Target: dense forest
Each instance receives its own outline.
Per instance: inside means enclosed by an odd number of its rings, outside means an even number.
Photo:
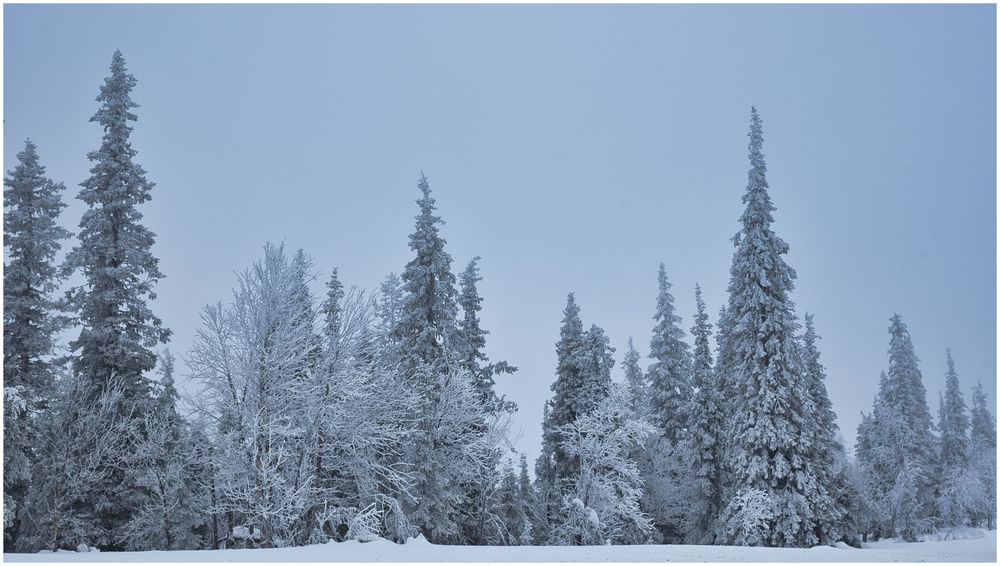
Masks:
[[[488,358],[478,256],[454,270],[427,176],[418,177],[418,213],[409,241],[413,259],[372,291],[344,284],[333,266],[317,266],[306,252],[267,242],[260,260],[238,273],[230,299],[203,307],[198,334],[183,356],[189,395],[180,400],[168,330],[150,308],[161,273],[141,211],[154,190],[129,141],[137,107],[129,94],[137,82],[116,51],[92,118],[104,132],[78,196],[88,206],[74,235],[58,225],[65,186],[48,178],[35,144],[28,140],[4,180],[4,550],[26,552],[44,549],[159,550],[286,546],[383,537],[400,543],[419,534],[432,543],[478,545],[713,544],[804,547],[891,537],[916,540],[924,533],[996,526],[996,423],[981,385],[974,386],[967,406],[951,351],[936,420],[932,417],[913,342],[899,314],[889,320],[888,364],[872,407],[858,429],[853,455],[845,448],[827,391],[816,320],[797,311],[791,297],[797,273],[783,259],[790,247],[775,233],[763,149],[763,123],[756,109],[750,111],[748,176],[730,270],[728,297],[714,324],[698,287],[691,294],[697,309],[688,340],[665,265],[660,263],[647,368],[631,339],[621,361],[625,381],[612,381],[615,351],[601,326],[585,325],[573,292],[567,295],[560,335],[554,337],[558,364],[544,415],[542,452],[533,467],[512,447],[510,423],[517,406],[495,392],[494,379],[515,379],[516,366]],[[74,335],[64,352],[57,339],[63,332]],[[326,293],[316,296],[312,285],[322,282]]]

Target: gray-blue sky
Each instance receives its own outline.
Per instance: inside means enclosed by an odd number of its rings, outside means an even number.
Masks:
[[[51,176],[69,186],[64,224],[75,228],[81,211],[76,185],[88,175],[87,152],[99,146],[100,130],[88,121],[113,50],[120,47],[139,82],[133,96],[142,106],[132,140],[157,189],[144,210],[166,278],[158,287],[157,309],[174,333],[171,349],[183,355],[191,344],[201,305],[230,297],[235,272],[260,257],[263,242],[276,239],[311,253],[325,276],[337,265],[345,282],[371,288],[408,262],[419,169],[429,176],[457,272],[473,255],[482,255],[484,312],[490,355],[521,367],[497,387],[520,405],[521,447],[533,458],[538,452],[541,412],[556,366],[554,347],[567,291],[575,291],[585,323],[604,326],[621,358],[630,333],[645,355],[653,322],[658,261],[666,264],[685,329],[691,327],[694,283],[700,282],[713,317],[722,303],[746,178],[749,107],[755,103],[762,114],[776,231],[792,246],[787,260],[798,272],[796,307],[815,313],[830,394],[848,443],[876,391],[879,371],[887,366],[888,318],[896,311],[909,323],[934,411],[943,382],[945,346],[952,346],[965,393],[977,379],[996,398],[996,41],[995,6],[5,6],[4,41],[4,170],[10,169],[25,137],[32,137]]]

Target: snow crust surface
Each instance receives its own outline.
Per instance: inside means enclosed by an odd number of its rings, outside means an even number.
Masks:
[[[431,545],[422,539],[411,539],[406,545],[398,545],[383,539],[364,544],[356,541],[277,549],[251,549],[196,551],[163,551],[106,553],[44,552],[33,554],[4,554],[4,562],[989,562],[996,563],[996,531],[986,531],[982,537],[973,539],[931,541],[907,543],[884,540],[857,549],[845,546],[798,549],[679,545],[594,546],[581,547],[533,546],[509,547]]]

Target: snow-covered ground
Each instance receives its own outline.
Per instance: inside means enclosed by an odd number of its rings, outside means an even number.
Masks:
[[[986,531],[983,537],[973,539],[906,543],[879,541],[861,549],[846,547],[817,547],[809,549],[788,549],[679,545],[604,546],[579,547],[473,547],[432,545],[420,539],[401,546],[384,540],[367,543],[350,542],[277,549],[154,552],[88,553],[69,552],[26,554],[4,554],[4,562],[598,562],[996,562],[996,531]]]

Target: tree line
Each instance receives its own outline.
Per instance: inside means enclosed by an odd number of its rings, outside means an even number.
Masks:
[[[783,259],[789,247],[775,234],[763,152],[763,126],[756,109],[751,112],[748,182],[727,292],[714,333],[698,286],[691,348],[677,313],[665,265],[660,264],[648,369],[630,338],[623,360],[624,382],[611,381],[615,350],[598,324],[585,329],[574,294],[568,295],[558,342],[556,378],[544,410],[542,450],[530,478],[527,459],[512,448],[509,428],[516,405],[496,393],[493,380],[517,368],[486,356],[487,330],[481,327],[480,258],[474,257],[456,277],[427,177],[420,173],[417,220],[408,242],[414,258],[373,292],[343,285],[336,267],[321,273],[308,253],[268,242],[259,260],[238,274],[231,297],[202,309],[200,327],[184,361],[190,372],[186,407],[176,387],[168,330],[148,306],[163,275],[151,250],[156,236],[143,225],[140,206],[151,199],[153,184],[135,158],[130,139],[137,105],[129,95],[136,82],[116,50],[93,117],[104,133],[78,197],[87,204],[74,244],[60,265],[55,257],[72,234],[58,226],[65,186],[47,178],[34,144],[28,141],[4,181],[4,550],[75,549],[130,550],[284,546],[383,537],[399,542],[420,534],[433,543],[482,545],[678,543],[802,546],[894,536],[912,540],[935,529],[995,525],[996,429],[981,386],[974,390],[970,415],[949,350],[947,384],[934,425],[908,330],[898,315],[891,318],[889,364],[871,413],[863,417],[853,459],[845,451],[827,393],[812,315],[801,326],[792,300],[795,272]],[[56,340],[65,331],[79,332],[64,350]],[[318,279],[326,280],[322,297],[312,291]],[[81,283],[61,289],[75,272]]]

